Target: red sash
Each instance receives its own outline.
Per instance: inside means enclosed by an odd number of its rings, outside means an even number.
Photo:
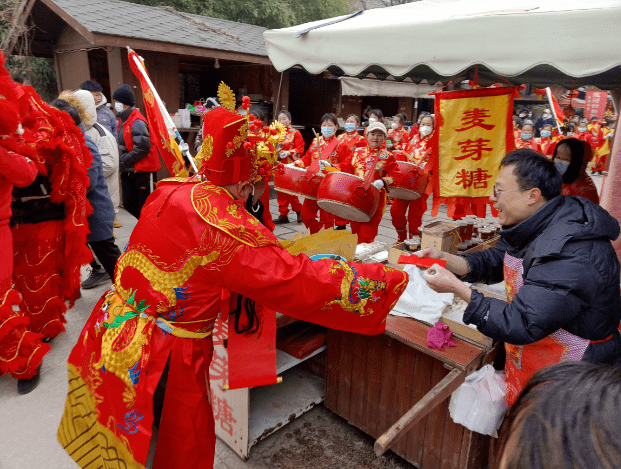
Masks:
[[[137,162],[134,166],[135,171],[150,172],[158,171],[161,167],[156,143],[154,142],[153,133],[149,131],[149,136],[151,144],[151,148],[149,154],[144,158]],[[133,149],[133,143],[131,131],[133,125],[136,120],[141,120],[148,124],[147,119],[135,108],[123,125],[124,136],[124,140],[127,150],[131,152]]]

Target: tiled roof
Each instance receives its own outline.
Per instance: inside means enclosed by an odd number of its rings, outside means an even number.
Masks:
[[[239,43],[229,36],[210,31],[204,31],[187,19],[168,11],[155,7],[136,4],[119,0],[51,0],[90,32],[170,43],[257,55],[268,56],[262,34],[267,28],[220,19],[183,13],[183,15],[199,20],[213,27],[227,32],[239,38]]]

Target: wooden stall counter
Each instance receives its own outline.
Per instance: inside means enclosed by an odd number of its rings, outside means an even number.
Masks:
[[[380,454],[389,448],[412,464],[425,469],[479,469],[486,465],[490,437],[475,433],[453,422],[449,414],[448,407],[450,395],[464,380],[467,374],[479,368],[490,359],[492,348],[454,336],[455,347],[449,347],[442,350],[429,349],[426,344],[427,334],[430,326],[414,319],[394,316],[387,316],[385,335],[369,336],[330,330],[328,339],[325,406],[368,434],[378,439],[375,450]]]

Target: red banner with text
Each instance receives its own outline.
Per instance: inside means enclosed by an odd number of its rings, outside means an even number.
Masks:
[[[432,152],[426,170],[432,173],[431,183],[433,194],[432,216],[436,216],[441,203],[448,206],[448,215],[453,216],[456,212],[466,214],[475,213],[480,216],[485,213],[486,204],[491,204],[489,200],[502,158],[515,147],[512,125],[513,101],[515,88],[507,87],[441,92],[435,93],[435,130],[432,140]]]

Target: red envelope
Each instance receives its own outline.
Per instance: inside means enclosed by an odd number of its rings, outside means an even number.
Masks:
[[[444,268],[445,268],[447,263],[446,261],[430,257],[426,257],[420,258],[415,255],[406,255],[402,254],[399,258],[398,263],[401,264],[410,264],[426,268],[430,268],[432,265],[437,264]]]

